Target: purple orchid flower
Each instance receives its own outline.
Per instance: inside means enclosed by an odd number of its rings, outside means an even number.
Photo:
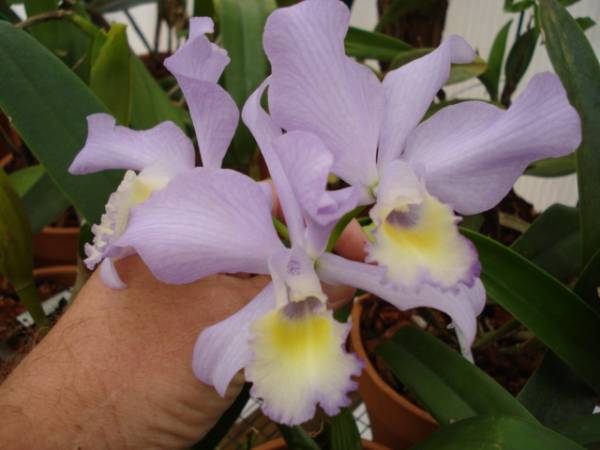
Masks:
[[[135,205],[145,202],[153,192],[163,189],[176,177],[195,168],[195,151],[191,140],[172,122],[164,122],[149,130],[137,131],[118,126],[110,115],[101,113],[88,116],[88,136],[85,144],[69,168],[71,174],[84,174],[111,169],[127,169],[123,180],[115,192],[110,197],[100,223],[93,226],[94,240],[85,246],[86,258],[85,263],[90,270],[101,262],[101,274],[105,283],[114,288],[124,288],[125,284],[120,280],[112,260],[131,254],[131,249],[114,249],[112,244],[127,228],[130,209]],[[213,32],[213,21],[209,18],[193,18],[190,22],[190,35],[188,41],[173,55],[165,60],[165,65],[177,79],[188,102],[191,116],[197,135],[202,161],[205,167],[219,168],[238,122],[239,112],[232,98],[216,83],[229,60],[226,51],[209,42],[204,34]]]
[[[475,55],[471,47],[459,36],[450,36],[433,52],[388,73],[382,82],[366,67],[346,56],[343,43],[349,22],[349,9],[339,0],[306,0],[296,5],[276,10],[266,22],[264,46],[272,68],[269,84],[269,111],[276,126],[289,132],[300,130],[317,135],[334,157],[333,172],[362,192],[361,204],[376,203],[369,213],[376,227],[373,233],[374,241],[367,245],[368,261],[385,268],[384,280],[404,288],[418,288],[426,284],[449,292],[460,286],[472,287],[479,278],[480,267],[475,249],[458,231],[459,218],[453,213],[474,214],[491,208],[503,198],[530,162],[543,158],[561,156],[573,151],[581,141],[580,121],[557,77],[550,73],[536,74],[522,94],[507,111],[485,102],[469,101],[446,107],[421,123],[436,94],[448,79],[451,63],[469,63]]]
[[[318,403],[331,416],[349,403],[347,392],[357,387],[351,377],[360,373],[361,362],[343,349],[350,325],[336,322],[326,307],[326,297],[319,282],[343,283],[373,292],[403,309],[419,306],[432,306],[450,314],[471,340],[477,326],[474,319],[485,299],[482,284],[477,281],[472,288],[459,287],[456,292],[443,295],[428,287],[416,292],[384,284],[382,268],[348,260],[325,251],[330,231],[344,214],[356,207],[362,193],[354,187],[333,191],[325,190],[334,159],[317,135],[299,131],[283,134],[261,107],[260,100],[266,86],[264,82],[246,102],[242,115],[261,148],[278,193],[290,235],[291,248],[285,247],[278,237],[272,222],[269,199],[255,181],[235,171],[198,168],[184,173],[131,212],[128,228],[113,244],[114,249],[134,249],[158,279],[170,283],[187,283],[209,275],[224,272],[245,272],[271,275],[272,282],[246,306],[229,318],[208,328],[199,336],[194,350],[193,369],[199,379],[214,386],[222,396],[234,375],[243,368],[247,379],[253,383],[252,394],[264,400],[263,409],[273,420],[292,425],[311,419]]]

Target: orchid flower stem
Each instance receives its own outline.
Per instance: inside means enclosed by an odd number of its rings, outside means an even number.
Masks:
[[[285,224],[284,224],[276,218],[274,217],[271,219],[273,220],[273,224],[280,238],[287,242],[290,242],[290,238],[288,230]]]
[[[332,251],[337,241],[348,224],[359,214],[364,210],[364,206],[359,206],[347,213],[339,220],[333,229],[330,235],[326,249],[327,253],[328,252]]]
[[[499,351],[507,355],[515,355],[525,353],[534,353],[545,349],[545,344],[536,337],[532,337],[532,338],[524,342],[518,344],[512,347],[504,348]]]
[[[156,54],[152,48],[145,35],[127,8],[126,7],[123,11],[127,19],[142,42],[147,51],[150,56],[156,59]]]
[[[74,13],[68,10],[54,10],[32,16],[21,22],[14,25],[18,28],[25,29],[37,24],[53,20],[58,20],[68,16],[72,16]]]
[[[513,318],[507,322],[500,327],[493,331],[487,333],[480,337],[473,345],[473,349],[480,349],[494,342],[515,330],[521,325],[520,322]]]
[[[48,326],[48,319],[43,309],[37,293],[37,289],[33,281],[21,288],[16,290],[18,296],[20,300],[25,306],[32,317],[39,330]]]

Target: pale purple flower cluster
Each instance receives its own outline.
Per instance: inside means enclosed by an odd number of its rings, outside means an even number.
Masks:
[[[120,188],[109,201],[103,221],[94,228],[95,240],[87,249],[89,267],[102,261],[102,276],[112,287],[124,287],[111,261],[137,252],[158,279],[174,284],[187,283],[212,274],[243,272],[271,275],[272,281],[254,300],[236,314],[202,332],[192,355],[195,374],[223,394],[233,377],[241,368],[253,386],[253,395],[264,399],[264,411],[279,422],[295,425],[311,418],[318,404],[332,415],[349,402],[346,393],[355,387],[350,377],[360,372],[361,363],[343,349],[349,325],[333,321],[320,282],[353,286],[373,293],[402,309],[424,306],[438,309],[451,316],[466,354],[476,334],[476,318],[486,302],[477,255],[471,243],[459,234],[455,213],[472,214],[487,210],[500,201],[529,163],[540,158],[561,156],[574,150],[580,142],[580,122],[555,74],[537,74],[508,111],[484,102],[470,101],[446,107],[423,122],[422,118],[448,77],[452,63],[470,63],[475,53],[461,37],[450,36],[434,52],[388,73],[381,83],[371,70],[344,55],[344,38],[348,28],[349,10],[339,0],[306,0],[297,5],[276,10],[265,25],[264,44],[273,72],[246,102],[241,117],[255,137],[277,190],[290,236],[290,248],[281,243],[272,223],[270,190],[241,173],[221,168],[221,162],[238,123],[238,111],[232,98],[216,83],[228,61],[227,54],[204,37],[213,30],[210,18],[192,19],[189,39],[166,63],[186,95],[204,167],[194,168],[194,149],[190,140],[171,122],[146,131],[133,131],[117,126],[109,115],[90,116],[88,140],[70,169],[74,174],[119,168],[129,170]],[[369,264],[350,261],[325,250],[331,231],[341,217],[359,205],[370,205],[374,228],[367,250]],[[336,191],[327,190],[327,178],[333,172],[350,186]],[[268,114],[260,103],[268,87]]]

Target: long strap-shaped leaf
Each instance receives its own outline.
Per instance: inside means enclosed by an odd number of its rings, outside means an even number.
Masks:
[[[464,420],[436,432],[423,442],[411,448],[411,450],[584,450],[582,447],[563,436],[539,425],[515,417],[507,416],[492,417],[488,416],[483,416]]]
[[[488,295],[507,310],[518,320],[525,325],[542,341],[577,372],[596,392],[600,392],[600,328],[600,315],[576,294],[553,277],[524,258],[501,244],[470,230],[464,229],[461,231],[476,245],[482,265],[482,277]]]
[[[600,215],[597,210],[600,200],[600,65],[592,47],[578,23],[556,0],[541,0],[539,13],[547,51],[551,61],[582,121],[583,141],[577,152],[579,199],[583,245],[583,264],[585,265],[596,251],[600,248]]]
[[[593,414],[573,421],[559,428],[560,432],[574,441],[592,450],[598,450],[600,447],[600,414]]]
[[[10,176],[11,181],[21,199],[30,224],[32,233],[37,233],[41,231],[43,227],[48,225],[67,209],[69,203],[58,189],[50,178],[42,165],[35,165],[13,172]]]
[[[31,241],[31,232],[23,206],[6,173],[0,167],[0,275],[8,279],[27,308],[38,326],[46,325],[47,320],[38,297],[33,278],[33,259]]]
[[[240,109],[245,101],[264,79],[268,75],[269,67],[267,58],[262,47],[262,36],[265,23],[268,16],[276,7],[275,0],[255,0],[251,1],[235,0],[223,0],[218,3],[220,30],[223,46],[229,53],[231,61],[224,71],[225,86]],[[248,129],[240,122],[229,153],[226,157],[226,163],[238,167],[243,167],[251,161],[256,148],[253,138]]]
[[[76,177],[69,174],[67,170],[72,160],[83,145],[87,131],[86,116],[96,112],[106,112],[105,108],[81,80],[58,59],[26,33],[7,23],[0,23],[0,108],[11,118],[13,125],[38,159],[46,168],[52,179],[70,201],[89,222],[96,222],[103,210],[106,200],[118,183],[120,175],[116,173],[104,173]]]
[[[535,422],[535,417],[508,392],[485,373],[430,334],[415,327],[407,326],[400,329],[391,340],[385,342],[377,348],[377,352],[391,369],[395,375],[419,400],[442,426],[477,415],[494,414],[499,415],[506,414],[518,416],[526,420]]]

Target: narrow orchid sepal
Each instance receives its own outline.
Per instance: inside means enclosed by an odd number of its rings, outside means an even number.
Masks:
[[[181,88],[187,102],[196,133],[203,166],[213,168],[219,168],[237,127],[239,112],[236,104],[229,94],[217,82],[230,60],[226,51],[209,41],[205,34],[213,32],[214,25],[211,18],[206,17],[190,19],[190,34],[188,40],[171,56],[164,61],[165,66],[176,78]]]

